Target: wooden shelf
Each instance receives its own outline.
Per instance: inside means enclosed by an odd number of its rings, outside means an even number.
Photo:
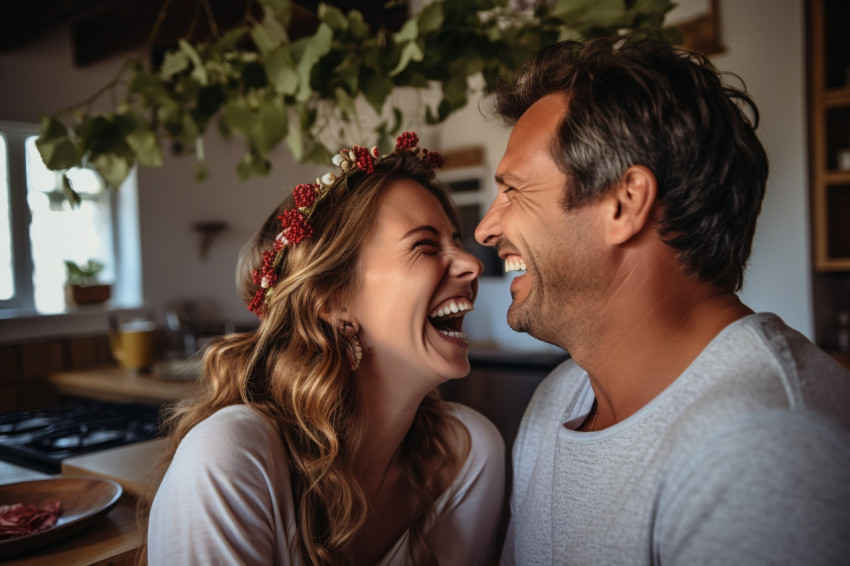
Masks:
[[[822,92],[823,103],[825,108],[844,107],[850,105],[850,86],[828,89]]]
[[[843,23],[850,12],[843,0],[810,0],[808,4],[810,32],[810,84],[811,184],[813,254],[813,269],[824,272],[850,271],[850,171],[838,170],[838,153],[850,147],[850,84],[841,84],[850,80],[850,57],[848,53],[848,24]]]

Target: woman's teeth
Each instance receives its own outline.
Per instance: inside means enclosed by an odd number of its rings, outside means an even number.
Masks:
[[[466,339],[466,335],[462,332],[439,330],[440,333],[449,337],[461,339]]]
[[[526,272],[527,270],[526,264],[522,258],[509,257],[504,261],[505,269],[505,273],[515,271]]]
[[[460,327],[462,323],[460,319],[468,312],[474,309],[471,301],[464,299],[459,300],[452,300],[433,310],[429,316],[429,321],[439,332],[448,337],[459,339],[466,339],[465,334],[461,331]]]
[[[429,314],[429,318],[435,319],[436,318],[442,318],[446,317],[450,318],[454,318],[454,315],[461,315],[468,311],[474,310],[471,302],[467,301],[450,301],[450,302],[436,309]]]

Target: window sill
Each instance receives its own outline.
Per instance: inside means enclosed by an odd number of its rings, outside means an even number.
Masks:
[[[39,339],[80,335],[107,334],[109,327],[109,315],[114,313],[122,319],[129,317],[150,315],[147,311],[140,307],[131,307],[97,305],[81,307],[71,307],[63,313],[40,314],[29,311],[0,311],[0,345],[16,343]]]

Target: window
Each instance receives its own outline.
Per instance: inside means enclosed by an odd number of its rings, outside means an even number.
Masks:
[[[0,309],[6,313],[48,314],[65,312],[65,259],[84,264],[91,258],[105,265],[99,279],[113,285],[113,303],[135,307],[140,301],[140,262],[135,171],[118,192],[109,190],[93,170],[86,168],[68,169],[67,175],[74,189],[81,197],[81,204],[73,209],[62,191],[62,175],[46,168],[35,145],[38,129],[36,125],[0,123]]]

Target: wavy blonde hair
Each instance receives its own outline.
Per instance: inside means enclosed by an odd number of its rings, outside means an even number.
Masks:
[[[325,198],[318,203],[310,221],[315,235],[285,250],[274,292],[257,331],[226,336],[210,345],[205,352],[201,385],[196,394],[174,407],[166,422],[173,443],[171,456],[189,430],[221,408],[244,403],[266,416],[277,428],[291,461],[297,534],[291,549],[307,564],[347,564],[352,560],[345,553],[369,514],[369,504],[354,475],[352,461],[361,441],[364,420],[359,411],[357,382],[349,365],[346,338],[319,316],[320,311],[343,305],[358,283],[358,252],[373,226],[377,201],[383,189],[395,179],[408,178],[417,181],[437,197],[455,227],[460,228],[455,208],[442,186],[435,181],[433,171],[414,153],[405,151],[382,158],[371,175],[356,172],[338,181]],[[454,467],[465,455],[455,450],[449,436],[466,429],[448,413],[436,390],[424,399],[398,453],[406,484],[414,503],[414,515],[409,530],[410,554],[418,564],[437,564],[425,538],[425,530],[441,488],[434,479],[437,470]],[[294,205],[290,196],[271,214],[241,252],[237,270],[237,285],[242,299],[248,305],[257,289],[250,274],[262,264],[262,251],[269,249],[280,228],[278,215]]]

